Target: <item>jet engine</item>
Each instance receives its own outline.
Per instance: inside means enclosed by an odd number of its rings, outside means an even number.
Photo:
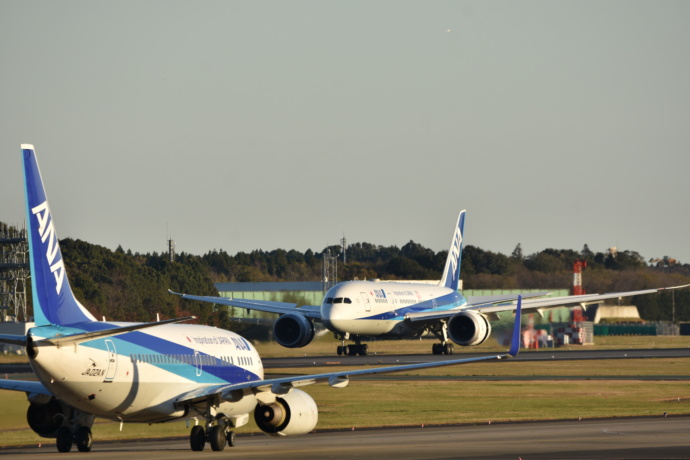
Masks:
[[[65,408],[55,399],[52,397],[48,403],[42,404],[31,402],[27,412],[27,422],[32,430],[42,437],[51,438],[55,438],[58,430],[62,425],[65,415]]]
[[[94,415],[79,410],[55,398],[44,395],[36,395],[29,398],[30,405],[27,411],[27,421],[31,429],[41,437],[50,438],[56,438],[61,427],[65,426],[69,428],[76,429],[76,427],[86,427],[90,429],[94,421]]]
[[[273,329],[273,334],[276,341],[281,345],[288,348],[300,348],[309,344],[313,339],[315,335],[315,331],[313,323],[302,314],[294,313],[288,313],[280,317],[275,321]]]
[[[254,411],[254,416],[257,426],[264,432],[272,436],[285,436],[306,434],[312,431],[316,426],[318,419],[318,410],[315,401],[306,393],[298,389],[292,389],[289,393],[277,398],[274,403],[265,405],[258,404]]]
[[[451,317],[448,323],[448,336],[457,344],[463,346],[472,346],[481,344],[491,335],[491,327],[490,323],[486,317],[480,314],[469,311],[464,311]]]

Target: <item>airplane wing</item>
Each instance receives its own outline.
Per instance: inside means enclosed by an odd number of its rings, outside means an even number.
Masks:
[[[442,361],[418,363],[413,364],[336,372],[253,381],[234,384],[215,385],[194,390],[180,396],[175,403],[181,407],[202,401],[212,397],[219,397],[223,400],[231,401],[236,399],[235,395],[241,394],[243,390],[250,389],[255,393],[270,391],[275,394],[280,395],[288,393],[291,389],[312,384],[326,382],[332,387],[339,388],[347,386],[350,378],[376,374],[392,373],[472,363],[484,361],[499,360],[517,356],[519,352],[521,333],[521,300],[518,296],[510,350],[504,354]]]
[[[0,334],[0,343],[15,345],[22,346],[26,346],[26,337],[27,336],[23,335]]]
[[[223,305],[227,305],[241,308],[279,314],[294,313],[300,313],[309,318],[320,321],[321,319],[320,306],[306,306],[298,307],[293,303],[289,303],[274,301],[267,301],[229,298],[209,296],[200,296],[178,293],[168,289],[169,293],[180,296],[185,299]]]
[[[52,395],[52,393],[45,388],[42,383],[35,381],[10,380],[4,379],[0,379],[0,389],[5,390],[18,391],[22,391],[28,394],[33,394]]]
[[[591,294],[544,298],[533,298],[522,301],[522,309],[526,311],[535,311],[541,314],[546,310],[562,307],[580,306],[585,309],[589,305],[600,303],[605,300],[640,295],[651,294],[663,291],[684,288],[690,285],[681,286],[601,294]],[[488,315],[494,315],[498,313],[514,311],[517,304],[511,299],[506,297],[495,302],[483,300],[472,304],[468,298],[468,304],[459,308],[445,311],[410,313],[405,317],[409,320],[415,322],[436,320],[448,318],[462,311],[469,310]],[[527,294],[533,296],[539,294]]]

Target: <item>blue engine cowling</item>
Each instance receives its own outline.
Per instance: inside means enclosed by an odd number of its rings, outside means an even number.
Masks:
[[[288,313],[278,318],[275,322],[273,328],[273,334],[276,341],[281,345],[288,348],[300,348],[309,344],[313,339],[315,335],[315,331],[313,323],[302,314],[294,313]]]

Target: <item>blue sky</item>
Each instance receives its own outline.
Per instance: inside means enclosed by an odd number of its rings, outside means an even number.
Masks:
[[[682,1],[428,1],[269,1],[247,2],[219,1],[68,1],[0,1],[0,221],[22,224],[25,216],[19,144],[35,144],[59,236],[142,252],[165,251],[168,234],[177,242],[177,250],[199,255],[217,248],[233,253],[261,249],[320,250],[346,236],[348,241],[401,246],[411,240],[438,251],[448,248],[458,210],[467,209],[465,243],[509,255],[519,242],[527,255],[547,248],[604,251],[611,246],[640,252],[646,259],[668,255],[690,264],[687,240],[690,155],[690,3]]]

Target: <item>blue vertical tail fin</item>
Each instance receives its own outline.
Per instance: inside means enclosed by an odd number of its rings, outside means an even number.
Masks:
[[[34,318],[35,323],[39,326],[52,324],[63,325],[92,321],[96,320],[73,295],[67,276],[53,220],[48,203],[33,145],[23,143],[21,147],[25,179],[26,211],[28,229],[29,249]]]
[[[466,212],[466,210],[462,210],[458,217],[446,262],[442,279],[439,284],[442,286],[450,288],[457,292],[459,286],[459,282],[461,262],[464,228],[464,223]]]

